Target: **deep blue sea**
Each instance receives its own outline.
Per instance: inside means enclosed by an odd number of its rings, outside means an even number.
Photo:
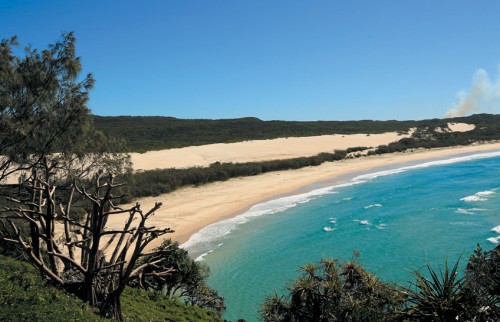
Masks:
[[[255,206],[240,216],[206,227],[185,244],[190,253],[209,264],[212,272],[210,285],[225,297],[227,308],[224,318],[235,322],[238,318],[256,322],[260,305],[266,296],[283,292],[287,282],[298,275],[298,268],[308,262],[315,262],[325,257],[350,260],[355,250],[361,253],[359,260],[363,266],[384,280],[405,284],[412,279],[411,272],[428,264],[441,268],[447,260],[453,264],[462,254],[462,267],[479,242],[485,249],[492,249],[500,240],[500,152],[490,152],[417,164],[401,165],[397,168],[375,170],[352,178],[342,183],[327,186],[323,184],[309,187],[310,191],[265,202]]]

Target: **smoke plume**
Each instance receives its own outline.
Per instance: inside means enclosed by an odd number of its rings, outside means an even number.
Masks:
[[[457,94],[459,101],[457,104],[448,110],[444,117],[447,118],[458,117],[480,112],[488,112],[493,113],[500,110],[500,77],[494,82],[492,82],[486,71],[482,69],[478,69],[475,73],[473,78],[472,85],[469,91],[462,91]]]

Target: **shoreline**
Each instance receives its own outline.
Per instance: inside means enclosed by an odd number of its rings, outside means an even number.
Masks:
[[[404,164],[413,164],[436,159],[445,159],[461,155],[500,150],[500,142],[465,146],[420,150],[364,157],[333,162],[326,162],[319,166],[302,168],[302,169],[272,172],[254,176],[234,178],[223,182],[217,182],[197,187],[185,187],[170,193],[154,197],[141,198],[136,200],[144,210],[151,208],[155,201],[163,202],[163,205],[150,220],[150,224],[159,227],[171,227],[176,233],[165,235],[165,238],[171,238],[183,244],[192,236],[208,225],[240,215],[249,209],[254,205],[282,197],[299,194],[323,187],[341,183],[347,181],[360,174],[373,172],[384,167],[392,167]],[[123,221],[116,218],[108,222],[108,228],[119,228]],[[156,240],[149,245],[147,250],[157,247],[161,244],[162,240]]]

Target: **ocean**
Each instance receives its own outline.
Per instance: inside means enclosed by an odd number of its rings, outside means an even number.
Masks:
[[[194,256],[208,264],[212,273],[208,284],[225,297],[227,310],[223,317],[233,322],[242,317],[248,321],[257,321],[259,308],[266,296],[284,293],[286,285],[299,274],[298,269],[308,262],[315,262],[323,258],[337,258],[345,261],[353,258],[353,252],[357,251],[362,255],[357,259],[364,267],[384,280],[404,284],[413,279],[412,272],[429,264],[435,268],[442,267],[446,261],[453,264],[460,258],[462,268],[479,242],[484,249],[491,249],[500,242],[500,151],[458,156],[452,158],[378,169],[336,182],[330,181],[307,187],[307,191],[267,201],[252,207],[241,215],[206,227],[196,234],[184,246]]]

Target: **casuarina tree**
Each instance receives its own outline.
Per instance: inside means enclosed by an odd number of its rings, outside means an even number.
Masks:
[[[66,32],[59,41],[42,51],[26,48],[24,57],[18,57],[13,52],[18,40],[14,37],[0,42],[0,181],[9,180],[0,190],[4,196],[0,216],[0,242],[18,247],[49,281],[76,294],[93,306],[99,308],[102,315],[121,320],[120,296],[129,281],[144,275],[144,270],[155,265],[154,254],[145,253],[148,243],[173,230],[148,225],[147,221],[162,204],[156,204],[152,209],[144,210],[137,205],[123,209],[115,204],[121,196],[114,176],[128,170],[129,158],[126,154],[114,153],[118,143],[92,128],[90,109],[87,105],[94,81],[91,75],[79,78],[82,67],[75,51],[75,36]],[[110,216],[123,216],[123,226],[119,229],[108,228],[107,223]],[[138,261],[148,255],[151,261]],[[12,183],[12,177],[20,177],[19,181]]]

